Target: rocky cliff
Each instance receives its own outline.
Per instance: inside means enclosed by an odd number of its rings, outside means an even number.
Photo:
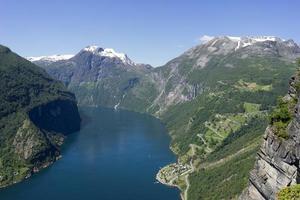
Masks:
[[[255,200],[276,199],[276,196],[280,189],[300,182],[299,175],[300,167],[299,163],[300,157],[300,112],[299,114],[300,104],[298,100],[299,94],[299,76],[297,75],[291,78],[290,82],[290,87],[287,95],[283,99],[283,101],[288,102],[292,118],[287,125],[286,130],[287,135],[284,137],[278,134],[276,127],[273,125],[269,125],[266,130],[261,147],[257,155],[257,159],[255,163],[254,169],[250,172],[249,185],[239,198],[243,200]]]

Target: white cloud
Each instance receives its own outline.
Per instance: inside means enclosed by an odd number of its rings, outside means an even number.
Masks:
[[[205,43],[213,39],[214,37],[213,36],[203,35],[203,36],[199,38],[200,42],[204,44]]]

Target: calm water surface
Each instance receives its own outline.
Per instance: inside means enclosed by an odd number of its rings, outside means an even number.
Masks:
[[[27,180],[8,188],[0,190],[0,200],[33,200],[37,199],[46,200],[83,200],[175,200],[179,200],[179,190],[156,183],[155,176],[160,167],[175,161],[175,157],[169,149],[170,139],[163,125],[156,119],[150,116],[135,113],[126,111],[113,111],[112,109],[100,108],[81,108],[81,111],[86,121],[80,132],[69,135],[62,150],[63,158],[51,166]]]

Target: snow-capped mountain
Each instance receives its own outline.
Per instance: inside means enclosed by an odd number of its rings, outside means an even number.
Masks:
[[[296,43],[292,40],[288,40],[282,39],[278,37],[274,36],[246,36],[242,37],[232,36],[209,36],[205,35],[200,38],[202,44],[210,43],[212,47],[217,41],[227,39],[231,41],[236,43],[235,51],[241,48],[253,45],[258,43],[271,42],[285,43],[289,45],[291,47],[296,46]]]
[[[74,57],[79,54],[86,53],[92,54],[94,56],[98,57],[109,58],[113,60],[118,60],[124,64],[127,65],[136,65],[126,54],[117,52],[114,49],[110,48],[103,48],[98,46],[92,45],[91,45],[82,49],[78,54],[74,55],[70,54],[60,55],[43,56],[31,57],[26,57],[26,59],[39,65],[43,65],[46,66],[59,61],[65,61],[70,59]]]
[[[201,44],[188,50],[184,55],[197,60],[194,67],[204,68],[211,59],[216,56],[223,56],[233,54],[239,55],[240,58],[246,58],[249,56],[258,56],[263,57],[268,56],[272,56],[286,60],[292,61],[299,57],[300,53],[300,47],[292,40],[285,40],[277,37],[271,36],[244,37],[224,36],[218,36],[214,37],[210,36],[204,36],[199,39],[203,42]]]
[[[92,46],[88,46],[82,49],[75,55],[69,59],[65,60],[61,60],[47,64],[43,63],[40,61],[33,61],[38,65],[43,68],[54,78],[61,81],[72,91],[81,91],[76,93],[79,104],[90,105],[97,105],[101,102],[110,106],[117,108],[125,97],[131,92],[141,93],[141,91],[135,91],[135,87],[140,84],[143,85],[147,85],[149,90],[155,90],[155,87],[150,76],[153,68],[149,65],[143,64],[135,64],[126,54],[117,52],[110,48],[102,48],[94,45]],[[133,102],[143,101],[139,99],[138,100],[134,99]],[[144,96],[138,95],[140,99]]]
[[[147,71],[151,70],[151,66],[140,64],[135,64],[126,54],[117,52],[113,49],[109,48],[103,48],[95,45],[91,45],[86,47],[82,49],[76,54],[69,57],[60,57],[63,59],[46,59],[45,57],[42,59],[34,58],[28,59],[34,63],[44,68],[51,75],[55,78],[63,81],[66,85],[71,84],[83,84],[83,82],[96,82],[103,79],[115,77],[118,80],[120,76],[120,73],[125,74],[129,74],[135,78],[140,74],[146,73]]]

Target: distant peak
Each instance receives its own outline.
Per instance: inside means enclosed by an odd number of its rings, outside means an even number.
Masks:
[[[111,58],[115,58],[119,59],[124,63],[132,65],[134,65],[134,62],[130,60],[126,54],[117,52],[114,49],[110,48],[102,48],[95,45],[91,45],[86,47],[81,51],[87,51],[99,56],[107,57]]]
[[[285,42],[285,40],[275,36],[209,36],[205,35],[200,38],[201,43],[209,46],[213,46],[215,45],[217,41],[223,41],[223,40],[227,41],[231,41],[236,43],[236,45],[235,50],[248,46],[253,45],[257,43],[269,41]]]
[[[98,50],[103,51],[103,48],[99,47],[95,45],[90,45],[86,47],[81,51],[95,52],[96,52],[100,51]]]

